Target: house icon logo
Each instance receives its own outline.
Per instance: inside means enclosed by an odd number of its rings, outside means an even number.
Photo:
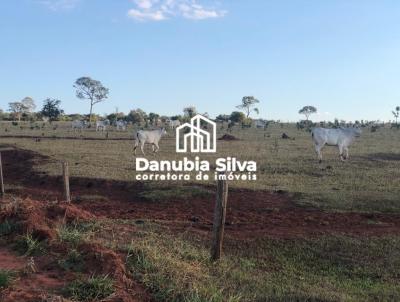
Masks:
[[[201,115],[196,115],[191,119],[190,123],[186,123],[176,128],[176,153],[184,153],[188,152],[197,153],[216,153],[216,123],[205,117]],[[190,144],[190,150],[187,149]]]

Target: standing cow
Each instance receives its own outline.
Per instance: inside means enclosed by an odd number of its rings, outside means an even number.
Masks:
[[[169,120],[168,123],[169,127],[173,129],[174,129],[180,126],[181,124],[182,123],[178,120]]]
[[[338,146],[340,159],[343,161],[349,158],[349,154],[348,147],[352,144],[356,137],[360,137],[362,132],[360,128],[344,128],[334,129],[320,128],[316,128],[312,130],[312,136],[315,147],[320,163],[322,162],[322,154],[321,150],[325,145],[332,146]]]
[[[74,120],[72,123],[72,128],[76,133],[76,130],[82,131],[83,129],[87,127],[87,122],[85,121],[78,120]]]
[[[115,126],[116,124],[116,129],[117,131],[121,130],[122,131],[126,131],[127,123],[128,122],[121,120],[117,120]]]
[[[145,155],[144,151],[144,147],[145,143],[152,144],[152,148],[154,153],[158,152],[159,148],[159,142],[163,136],[167,134],[165,127],[160,129],[154,130],[141,130],[137,131],[136,136],[134,149],[134,153],[136,156],[136,150],[140,143],[140,147],[143,155]]]
[[[110,124],[110,121],[107,119],[103,121],[96,121],[96,131],[103,131],[103,132],[107,130],[107,126],[111,125]]]

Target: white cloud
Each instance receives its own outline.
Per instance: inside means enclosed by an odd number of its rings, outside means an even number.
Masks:
[[[151,9],[152,7],[157,1],[151,0],[137,0],[133,1],[135,2],[138,8],[145,10]]]
[[[216,8],[208,8],[198,3],[198,0],[133,0],[135,7],[128,11],[128,16],[136,20],[143,21],[160,21],[176,17],[181,17],[186,19],[201,20],[212,18],[220,18],[225,16],[227,12]]]
[[[38,0],[38,2],[44,5],[50,9],[54,11],[66,10],[70,10],[76,7],[80,1],[81,0]]]
[[[160,10],[155,11],[147,10],[132,9],[128,11],[128,16],[137,20],[144,21],[146,20],[159,21],[165,20],[166,18],[165,14]]]

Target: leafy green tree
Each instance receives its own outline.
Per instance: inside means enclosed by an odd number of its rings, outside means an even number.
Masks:
[[[10,102],[9,105],[9,111],[13,113],[14,117],[18,119],[19,122],[24,114],[27,115],[33,112],[33,111],[36,107],[34,100],[30,97],[25,97],[24,99],[19,102]]]
[[[90,104],[89,123],[90,125],[92,121],[92,116],[93,106],[98,103],[104,101],[108,98],[109,90],[108,88],[104,87],[102,83],[89,77],[81,77],[76,80],[74,86],[73,86],[76,90],[76,96],[80,99],[85,99],[89,100]]]
[[[108,114],[106,117],[109,121],[114,122],[116,122],[118,120],[125,120],[126,118],[125,114],[122,112],[116,112],[114,113]]]
[[[299,110],[299,114],[301,114],[305,115],[307,122],[309,119],[310,115],[316,113],[317,111],[317,109],[313,106],[304,106],[303,108]]]
[[[142,124],[146,121],[147,117],[146,113],[143,110],[139,109],[135,109],[137,110],[131,110],[126,119],[134,124],[142,125],[140,124]]]
[[[64,111],[60,108],[61,102],[60,100],[56,99],[46,98],[48,99],[44,100],[44,104],[41,111],[42,116],[49,118],[50,123],[51,122],[59,119],[59,118],[63,113]]]
[[[160,117],[159,114],[154,113],[150,112],[148,116],[151,124],[154,125],[155,125],[159,118]]]
[[[229,115],[221,114],[216,117],[216,121],[221,122],[228,122],[230,118],[230,116]]]
[[[231,121],[237,123],[243,123],[246,118],[245,114],[243,112],[235,111],[231,113],[230,118]]]
[[[171,116],[171,118],[169,119],[174,120],[180,120],[181,121],[183,119],[181,115],[174,115],[176,116]]]
[[[254,107],[256,104],[260,102],[260,101],[253,96],[246,96],[242,98],[242,103],[235,107],[245,112],[246,114],[246,118],[249,118],[251,112],[253,111],[257,114],[259,114],[259,109]]]

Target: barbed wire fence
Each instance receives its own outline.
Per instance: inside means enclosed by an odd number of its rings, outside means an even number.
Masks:
[[[226,178],[218,178],[217,182],[215,203],[213,223],[211,249],[210,253],[212,261],[217,261],[221,258],[226,216],[226,211],[228,199],[228,183]],[[61,172],[62,186],[62,202],[70,203],[72,202],[70,185],[70,167],[68,161],[60,159],[50,155],[45,157],[35,158],[31,161],[32,166],[52,164],[58,165]],[[2,200],[6,194],[5,189],[3,170],[2,153],[3,152],[15,151],[19,149],[9,147],[3,148],[0,147],[0,193]],[[121,166],[115,166],[107,164],[108,169],[109,168],[121,170]],[[96,167],[93,163],[91,166]],[[125,171],[128,168],[124,168]]]

